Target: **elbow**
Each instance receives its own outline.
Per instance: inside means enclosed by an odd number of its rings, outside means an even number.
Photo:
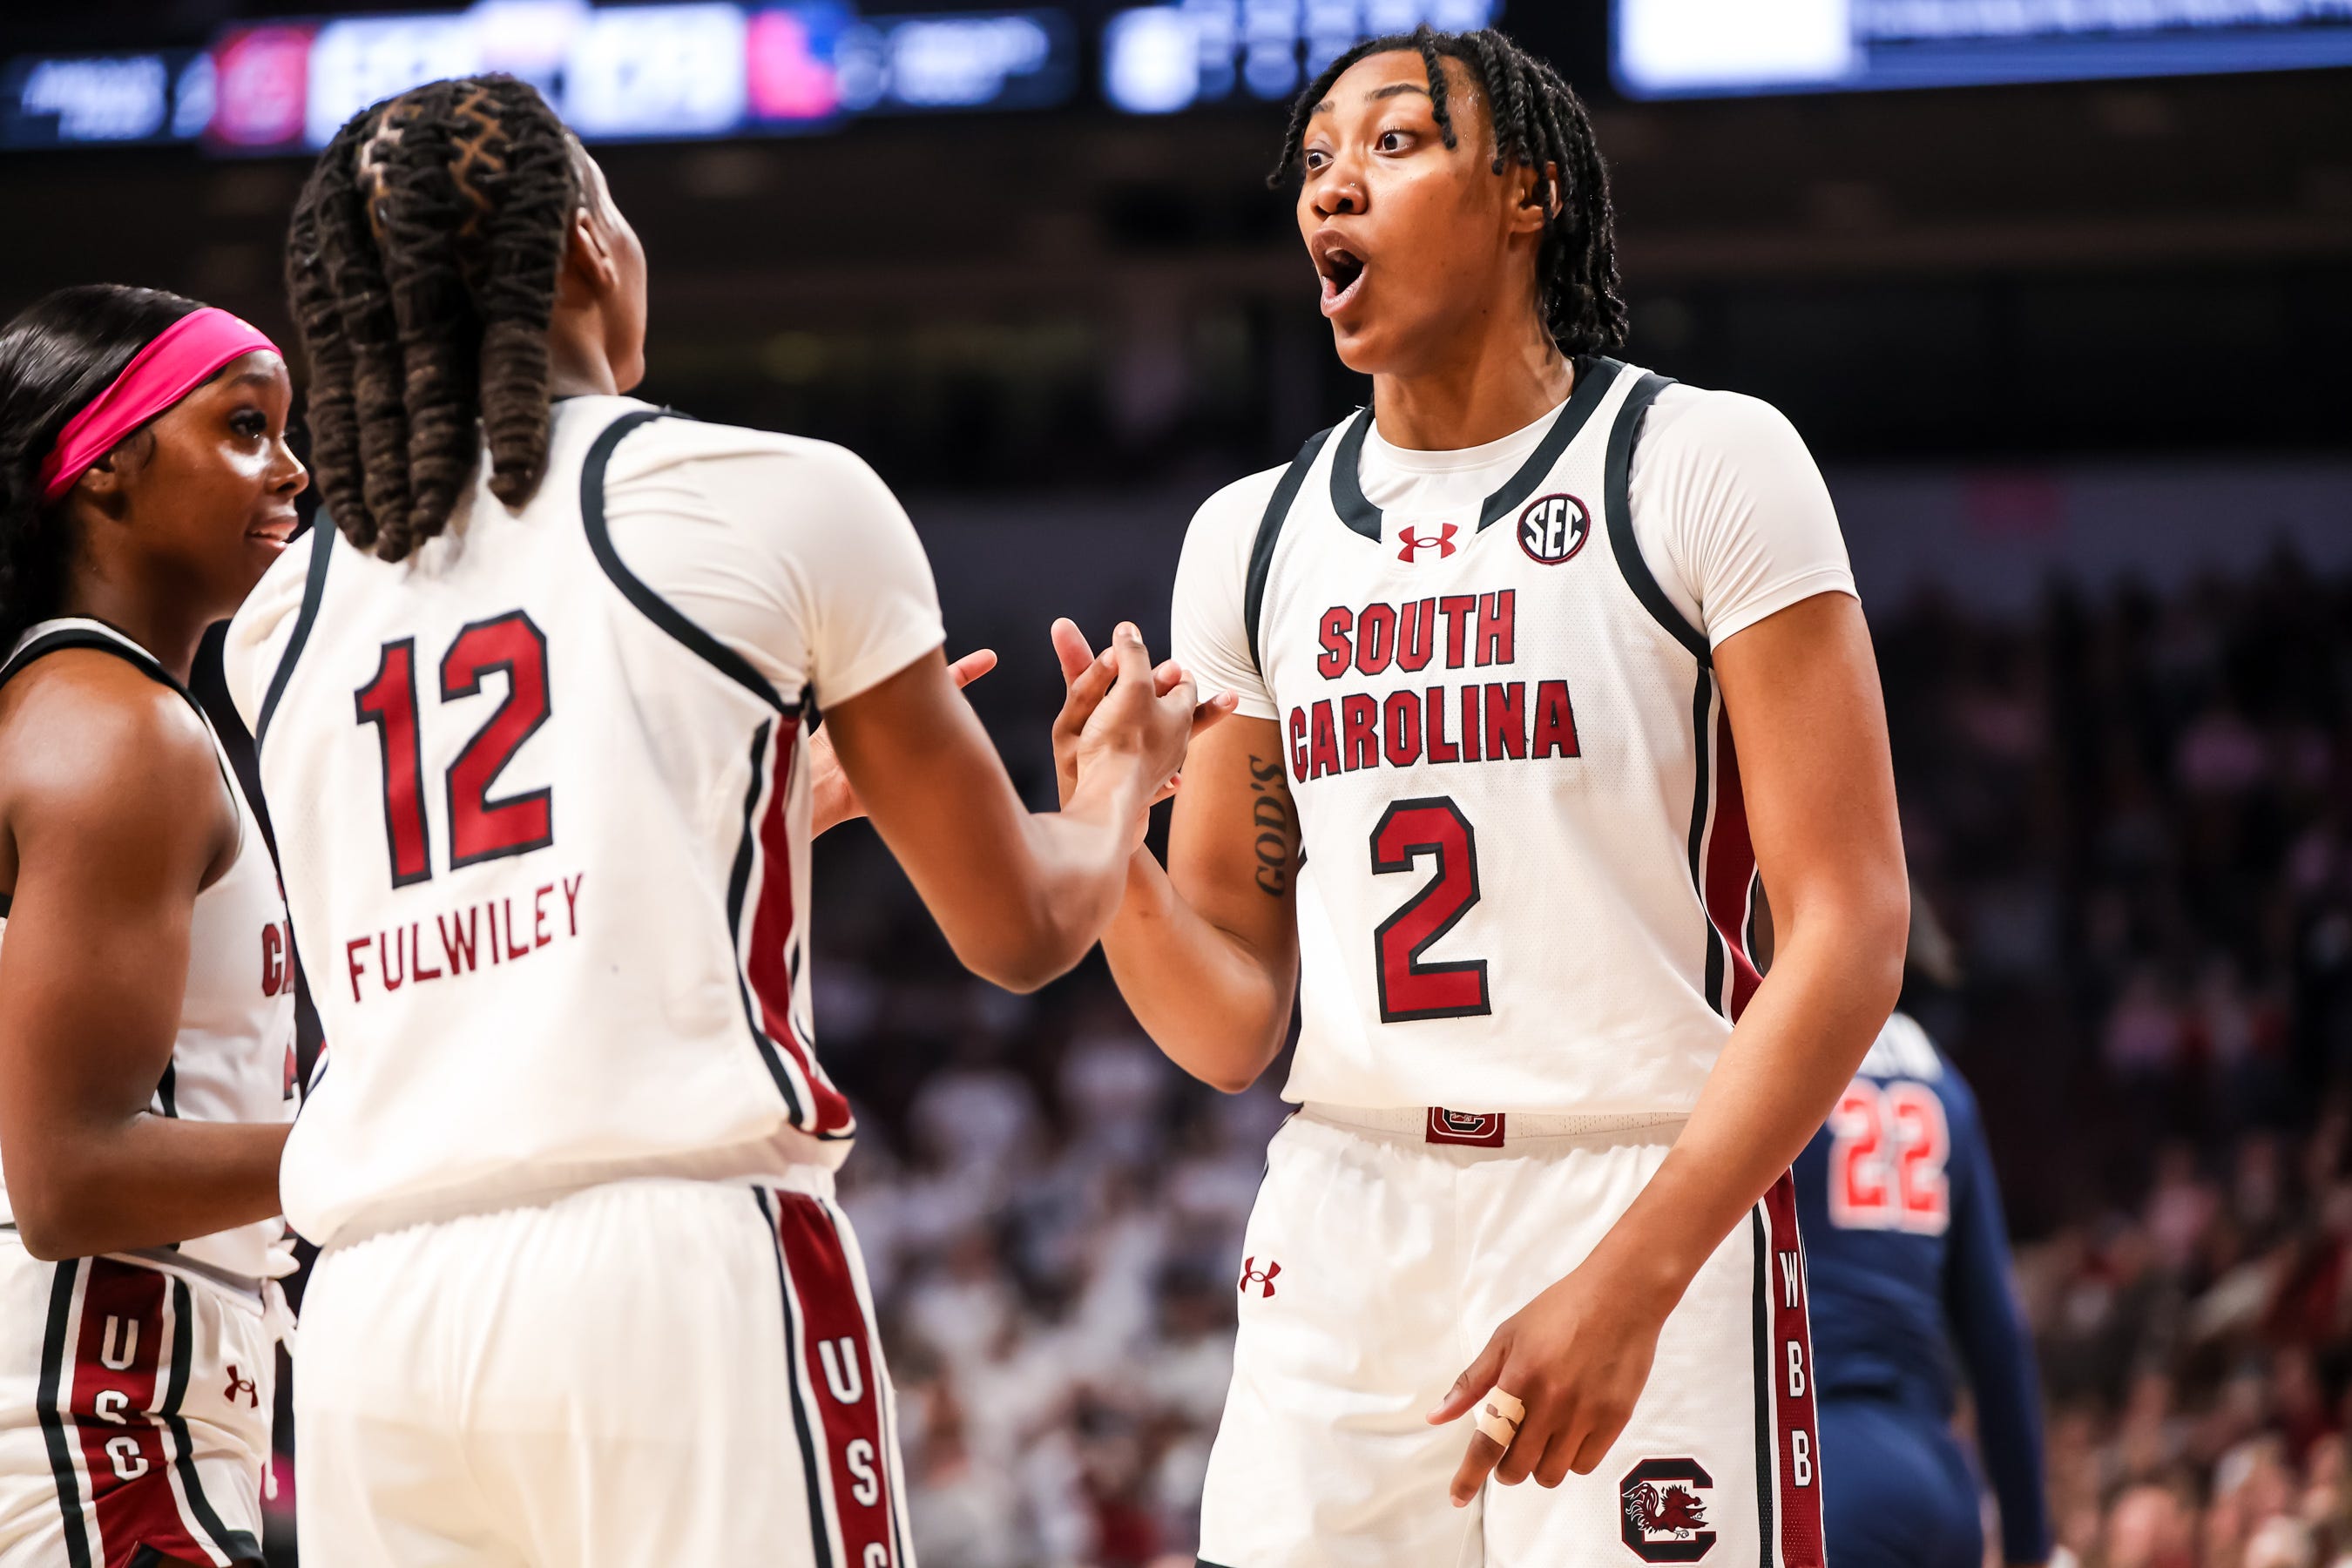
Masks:
[[[1260,1067],[1246,1068],[1219,1068],[1196,1075],[1202,1081],[1221,1093],[1228,1095],[1239,1095],[1250,1089],[1262,1076],[1264,1068]]]
[[[1021,995],[1034,993],[1074,968],[1088,950],[1050,928],[1034,931],[1003,930],[953,943],[959,961],[975,975],[1003,989]]]
[[[1884,1010],[1891,1013],[1899,998],[1909,942],[1911,917],[1910,891],[1907,881],[1898,874],[1872,888],[1858,903],[1851,949],[1856,957],[1857,982],[1869,986],[1874,995],[1884,1000]]]
[[[37,1261],[55,1262],[94,1255],[105,1249],[76,1204],[49,1183],[35,1183],[26,1191],[12,1183],[9,1191],[12,1217],[24,1249]]]

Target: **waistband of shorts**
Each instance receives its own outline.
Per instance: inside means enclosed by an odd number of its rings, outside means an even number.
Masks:
[[[688,1156],[668,1156],[645,1162],[599,1163],[592,1165],[534,1167],[503,1182],[470,1184],[464,1188],[369,1205],[345,1221],[323,1247],[331,1250],[397,1231],[482,1215],[550,1206],[582,1194],[609,1187],[651,1184],[732,1188],[760,1187],[830,1198],[835,1193],[835,1163],[802,1158],[803,1145],[833,1150],[798,1134],[780,1134],[776,1139]]]
[[[1473,1113],[1435,1107],[1359,1108],[1308,1101],[1299,1107],[1298,1114],[1309,1120],[1360,1132],[1411,1139],[1445,1146],[1497,1147],[1535,1139],[1603,1138],[1655,1128],[1675,1128],[1688,1120],[1687,1112],[1669,1111],[1601,1114]]]

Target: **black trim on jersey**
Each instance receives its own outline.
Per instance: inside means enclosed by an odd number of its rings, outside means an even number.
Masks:
[[[1708,905],[1703,864],[1703,849],[1710,806],[1716,795],[1711,769],[1713,677],[1710,669],[1702,666],[1694,683],[1693,710],[1695,775],[1693,805],[1688,835],[1689,868],[1706,932],[1705,987],[1707,1005],[1720,1015],[1726,1015],[1723,986],[1727,958],[1724,942]]]
[[[180,1412],[189,1376],[193,1343],[192,1302],[187,1283],[173,1275],[170,1287],[174,1321],[171,1370],[166,1394],[159,1414],[169,1432],[174,1447],[174,1465],[190,1510],[215,1547],[234,1563],[259,1561],[264,1556],[259,1543],[250,1533],[228,1530],[204,1493],[184,1416]]]
[[[775,721],[765,721],[757,727],[750,750],[751,783],[745,804],[742,831],[730,872],[728,892],[728,910],[730,945],[747,1024],[761,1051],[761,1059],[786,1100],[791,1123],[796,1128],[813,1119],[805,1112],[782,1065],[781,1050],[767,1035],[742,969],[742,918],[757,832],[759,805],[765,780],[765,754]]]
[[[1712,666],[1711,650],[1704,631],[1691,626],[1663,592],[1642,554],[1630,517],[1630,468],[1633,452],[1651,404],[1672,382],[1667,378],[1645,373],[1622,404],[1610,437],[1605,464],[1604,509],[1612,553],[1626,583],[1654,618],[1705,667]]]
[[[644,409],[621,415],[596,437],[584,460],[582,476],[581,509],[588,541],[597,562],[620,592],[652,622],[702,659],[780,712],[798,712],[798,702],[787,703],[772,685],[748,661],[665,600],[625,565],[612,544],[605,510],[604,484],[607,466],[620,441],[639,426],[663,417],[683,417],[669,410]]]
[[[161,1114],[167,1119],[177,1119],[175,1061],[167,1061],[160,1077],[156,1093],[161,1105]]]
[[[338,530],[322,509],[310,528],[313,542],[306,573],[303,595],[288,646],[272,676],[254,727],[254,743],[257,754],[297,662],[314,626],[323,595],[324,584]]]
[[[786,1335],[787,1379],[795,1429],[801,1449],[815,1568],[831,1568],[830,1541],[816,1452],[808,1412],[801,1397],[800,1382],[805,1364],[799,1321],[777,1215],[764,1189],[754,1186],[751,1193],[766,1224],[774,1256]]]
[[[1761,1205],[1750,1211],[1754,1257],[1753,1320],[1755,1416],[1759,1568],[1775,1568],[1775,1502],[1773,1471],[1777,1450],[1773,1425],[1773,1379],[1775,1372],[1770,1344],[1771,1336],[1768,1260],[1771,1248]]]
[[[84,1260],[68,1259],[57,1264],[42,1350],[37,1403],[63,1520],[69,1568],[91,1568],[85,1518],[60,1405],[60,1390],[64,1370],[70,1359],[67,1338],[77,1278]]]
[[[1309,438],[1278,483],[1261,519],[1253,543],[1246,577],[1244,609],[1244,626],[1253,665],[1263,674],[1259,625],[1275,549],[1280,532],[1318,454],[1336,426],[1324,429]]]
[[[1594,356],[1576,361],[1572,394],[1535,450],[1504,485],[1482,502],[1477,530],[1481,531],[1518,509],[1535,492],[1589,420],[1623,365],[1616,360]],[[1360,452],[1374,420],[1369,408],[1349,423],[1335,458],[1330,483],[1331,503],[1349,529],[1377,543],[1383,535],[1383,512],[1368,500],[1360,488]]]

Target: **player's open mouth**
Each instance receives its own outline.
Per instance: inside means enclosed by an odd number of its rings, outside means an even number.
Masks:
[[[1369,262],[1335,240],[1318,234],[1310,249],[1322,283],[1321,311],[1328,319],[1353,303],[1360,289],[1369,268]]]
[[[299,525],[299,520],[291,516],[258,524],[247,531],[247,538],[282,550],[289,542]]]

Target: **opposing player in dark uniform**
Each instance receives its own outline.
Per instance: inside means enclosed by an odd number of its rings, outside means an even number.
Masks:
[[[2012,1289],[2001,1202],[1974,1096],[1955,1066],[1912,1017],[1899,1011],[1889,1019],[1832,1116],[1796,1163],[1799,1211],[1809,1250],[1822,1448],[1837,1479],[1824,1497],[1828,1559],[1839,1568],[1975,1568],[1983,1556],[1978,1479],[1952,1428],[1956,1384],[1963,1374],[1974,1399],[1978,1446],[2000,1510],[2002,1561],[2015,1568],[2048,1562],[2053,1540],[2043,1484],[2038,1375],[2029,1331]],[[1916,898],[1912,972],[1948,970],[1948,949]]]

